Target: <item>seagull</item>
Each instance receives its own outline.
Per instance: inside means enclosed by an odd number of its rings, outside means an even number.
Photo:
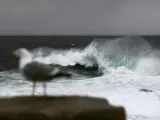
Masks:
[[[47,91],[46,92],[47,85],[46,87],[46,82],[50,81],[54,78],[61,77],[70,77],[71,75],[70,73],[66,72],[65,72],[61,70],[57,67],[56,67],[52,64],[47,64],[34,60],[34,57],[32,53],[30,52],[25,48],[19,48],[11,52],[11,55],[19,58],[19,69],[24,77],[25,78],[29,81],[33,82],[32,89],[32,93],[31,93],[34,97],[36,88],[36,82],[43,82],[43,94],[46,95]]]

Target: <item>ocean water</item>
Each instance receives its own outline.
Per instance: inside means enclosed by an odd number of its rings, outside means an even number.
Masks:
[[[127,114],[127,120],[160,120],[160,51],[152,47],[144,38],[138,37],[128,37],[120,37],[112,40],[102,39],[96,39],[92,41],[89,45],[84,48],[73,48],[65,50],[61,49],[46,48],[42,47],[33,49],[32,51],[35,56],[35,60],[44,62],[49,64],[52,63],[56,64],[68,69],[73,75],[73,77],[69,79],[57,79],[47,84],[47,91],[49,95],[87,95],[100,97],[108,99],[111,104],[118,106],[124,106]],[[32,83],[27,81],[22,77],[20,72],[16,69],[5,71],[0,72],[0,98],[5,97],[17,95],[30,95],[31,91]],[[43,93],[41,84],[38,84],[36,94],[41,95]]]

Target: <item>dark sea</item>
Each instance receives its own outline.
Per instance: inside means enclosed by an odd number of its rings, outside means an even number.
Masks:
[[[17,48],[24,47],[29,49],[34,55],[34,59],[48,64],[53,63],[58,65],[72,73],[73,77],[69,79],[57,79],[52,81],[47,84],[47,91],[48,95],[87,95],[100,97],[107,98],[111,104],[118,106],[124,106],[126,110],[128,120],[160,120],[160,49],[160,37],[158,36],[0,36],[1,43],[0,46],[0,56],[1,54],[0,63],[0,97],[8,97],[18,95],[31,95],[31,91],[32,83],[25,80],[21,74],[18,69],[18,59],[9,56],[9,52]],[[40,96],[43,93],[41,84],[38,84],[36,94]]]

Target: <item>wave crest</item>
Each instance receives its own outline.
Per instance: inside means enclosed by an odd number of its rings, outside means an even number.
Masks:
[[[36,55],[35,59],[39,61],[42,61],[49,64],[53,63],[56,64],[63,66],[74,66],[78,64],[84,66],[85,68],[98,66],[98,70],[104,73],[108,72],[111,70],[119,68],[124,67],[133,71],[135,71],[139,72],[144,71],[141,69],[147,69],[142,64],[145,57],[148,56],[150,57],[153,52],[153,49],[149,42],[143,38],[138,36],[124,36],[126,37],[121,37],[114,39],[96,39],[83,49],[77,49],[73,48],[66,50],[60,50],[49,48],[37,48],[32,52]]]

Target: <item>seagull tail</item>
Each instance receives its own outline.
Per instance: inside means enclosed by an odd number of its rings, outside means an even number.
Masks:
[[[59,73],[52,75],[50,75],[46,78],[50,79],[63,77],[68,78],[70,78],[72,75],[70,73],[64,72],[58,72]]]
[[[53,68],[54,66],[54,69],[49,76],[52,77],[71,77],[73,75],[71,73],[67,72],[66,72],[63,70],[62,69],[60,66],[61,65],[50,64]]]
[[[65,72],[59,72],[55,75],[53,76],[56,77],[70,77],[73,76],[69,73]]]

